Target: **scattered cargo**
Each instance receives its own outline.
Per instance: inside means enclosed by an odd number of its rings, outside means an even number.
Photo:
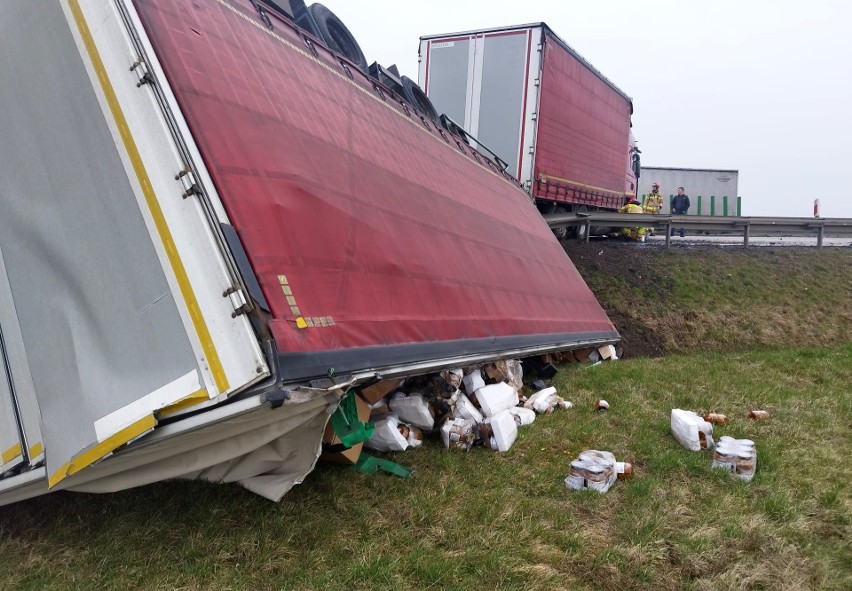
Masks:
[[[603,494],[607,492],[618,479],[633,478],[633,467],[631,463],[623,462],[617,462],[614,455],[609,451],[587,450],[580,453],[577,459],[571,462],[569,473],[565,480],[566,487],[571,490],[593,490]]]
[[[739,479],[749,483],[755,475],[757,465],[757,451],[754,441],[747,439],[737,439],[727,436],[722,436],[714,452],[712,467],[725,470]]]
[[[706,449],[712,449],[714,445],[713,436],[713,428],[712,424],[693,412],[674,408],[671,412],[671,431],[676,440],[685,448],[691,451],[700,451]]]

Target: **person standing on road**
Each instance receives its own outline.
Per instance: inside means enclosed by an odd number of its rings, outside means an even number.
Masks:
[[[685,193],[684,187],[678,187],[677,194],[672,201],[671,206],[671,213],[674,215],[687,215],[690,207],[690,202],[689,198]],[[680,228],[680,236],[685,237],[685,232],[684,228]],[[671,229],[671,235],[674,236],[674,229]]]
[[[653,214],[657,214],[661,210],[663,203],[663,198],[660,192],[660,183],[654,182],[650,193],[646,195],[643,207],[644,213]]]
[[[663,203],[663,198],[660,192],[660,186],[658,182],[654,182],[652,185],[651,192],[645,196],[644,202],[642,206],[644,214],[658,214],[662,207]],[[654,236],[655,234],[653,228],[649,228],[650,235]]]

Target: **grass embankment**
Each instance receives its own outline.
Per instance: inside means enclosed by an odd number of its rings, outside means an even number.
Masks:
[[[567,252],[623,336],[628,355],[658,355],[662,353],[716,350],[723,351],[742,351],[754,347],[832,346],[852,341],[852,249],[846,248],[682,248],[665,249],[648,245],[599,242],[588,243],[566,242]]]
[[[477,448],[467,454],[447,452],[434,442],[392,458],[416,470],[412,479],[363,475],[332,465],[322,465],[276,506],[237,487],[188,482],[166,483],[111,495],[55,494],[0,509],[0,589],[185,589],[189,590],[368,589],[543,589],[580,588],[627,589],[847,589],[852,587],[852,436],[852,343],[832,347],[678,354],[659,359],[632,359],[593,367],[565,366],[555,380],[557,388],[576,408],[540,418],[524,429],[511,451],[503,455]],[[669,414],[672,407],[727,413],[731,421],[715,433],[751,438],[758,444],[758,471],[748,485],[710,468],[710,454],[683,450],[669,434]],[[570,459],[585,448],[606,449],[637,467],[634,480],[618,482],[608,494],[568,492],[563,484]],[[680,297],[677,285],[701,286],[701,275],[678,271],[678,258],[670,259],[671,298]],[[765,423],[748,421],[744,413],[756,407],[769,409],[775,416]],[[602,396],[611,402],[610,412],[594,414],[593,402]],[[834,325],[846,322],[835,306]],[[713,305],[709,296],[699,309]]]

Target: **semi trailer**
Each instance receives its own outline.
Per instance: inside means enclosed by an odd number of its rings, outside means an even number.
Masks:
[[[420,37],[420,83],[437,110],[444,113],[499,156],[508,171],[530,193],[541,213],[618,210],[628,197],[636,195],[640,166],[639,153],[631,132],[632,99],[543,23],[530,24]]]
[[[343,395],[383,380],[479,363],[615,342],[619,335],[522,188],[489,154],[475,150],[460,130],[439,119],[419,86],[390,67],[368,66],[351,32],[322,5],[258,0],[49,0],[0,3],[0,388],[0,505],[57,490],[107,493],[176,477],[235,483],[276,501],[314,468],[327,418]]]

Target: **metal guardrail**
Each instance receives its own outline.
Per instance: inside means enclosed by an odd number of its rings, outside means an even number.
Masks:
[[[852,237],[852,218],[798,218],[776,217],[730,217],[648,214],[633,214],[609,212],[589,212],[587,213],[571,213],[547,214],[543,215],[550,228],[557,228],[581,225],[585,226],[585,241],[589,242],[592,226],[617,228],[630,227],[644,227],[665,232],[667,249],[671,243],[671,229],[681,229],[726,235],[731,234],[742,234],[745,247],[749,246],[749,236],[817,236],[817,247],[822,247],[824,237]]]

